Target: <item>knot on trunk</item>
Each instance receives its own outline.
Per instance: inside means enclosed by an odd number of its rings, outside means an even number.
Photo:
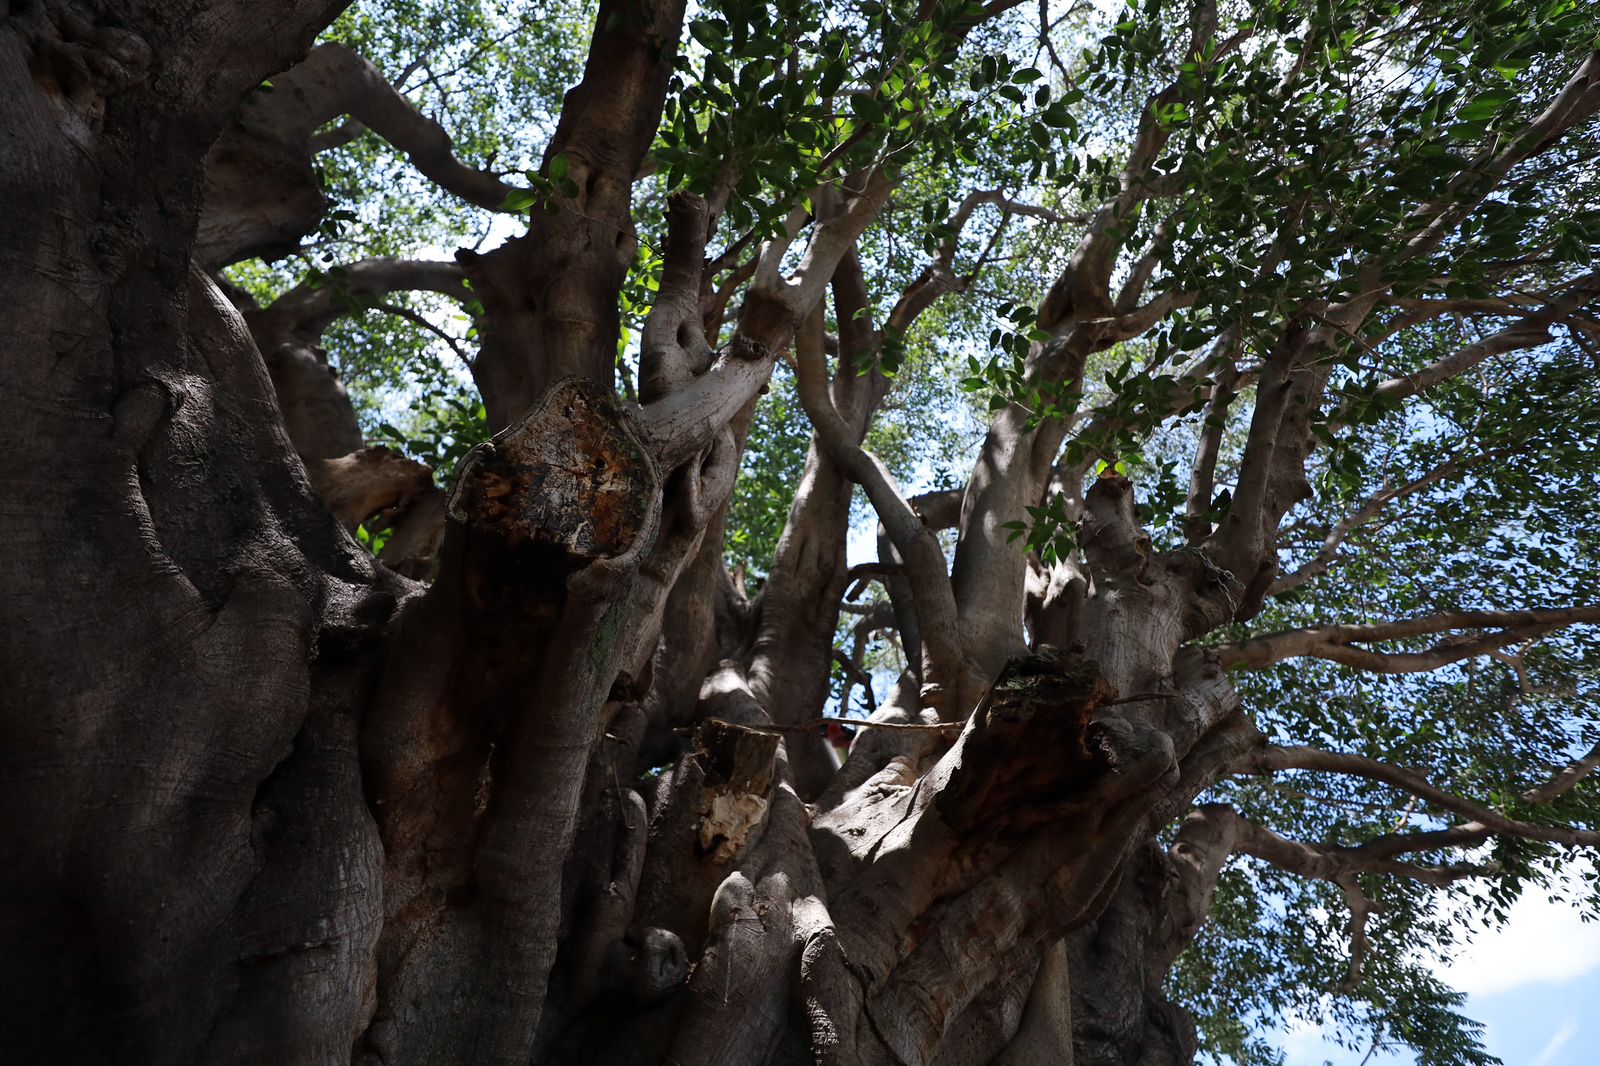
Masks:
[[[630,557],[652,541],[659,514],[658,478],[653,463],[628,422],[628,417],[609,390],[587,379],[571,378],[554,385],[535,411],[467,454],[449,503],[449,517],[480,531],[490,532],[511,544],[530,543],[558,548],[580,567],[597,560]]]
[[[731,340],[726,349],[729,356],[733,359],[750,362],[757,362],[770,358],[771,350],[759,341],[743,334],[738,334]]]
[[[1112,755],[1099,741],[1100,731],[1091,720],[1097,707],[1114,698],[1116,692],[1091,660],[1047,645],[1037,653],[1011,658],[979,706],[961,742],[960,771],[953,774],[937,800],[946,822],[958,831],[986,823],[992,827],[1028,824],[1063,800],[1078,796],[1115,767]]]
[[[104,109],[104,99],[144,80],[152,62],[152,50],[144,38],[119,25],[115,13],[101,10],[108,5],[70,0],[52,0],[41,5],[13,5],[12,17],[24,23],[24,35],[30,50],[30,69],[37,84],[45,91],[62,95],[97,121]]]
[[[373,446],[335,458],[311,460],[307,462],[308,473],[314,486],[336,518],[352,529],[371,516],[383,511],[397,510],[433,488],[432,474],[428,467],[384,446]]]
[[[605,962],[605,990],[612,995],[642,1005],[654,1004],[667,997],[686,981],[688,973],[688,959],[683,943],[674,932],[654,927],[636,927],[628,930],[624,937],[610,945]]]
[[[1151,554],[1151,539],[1139,522],[1133,484],[1128,478],[1113,474],[1099,477],[1085,495],[1085,513],[1082,525],[1081,540],[1086,560],[1092,573],[1102,580],[1128,576],[1141,585],[1150,584],[1147,571]]]

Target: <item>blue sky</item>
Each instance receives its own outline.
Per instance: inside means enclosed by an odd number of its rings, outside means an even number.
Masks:
[[[1532,890],[1513,906],[1507,925],[1481,936],[1450,965],[1437,967],[1441,977],[1470,996],[1463,1012],[1486,1024],[1485,1046],[1508,1066],[1597,1066],[1600,1056],[1600,923],[1584,923],[1572,903],[1550,901],[1545,893]],[[1282,1035],[1277,1042],[1287,1051],[1289,1066],[1359,1066],[1363,1053],[1347,1053],[1324,1041],[1318,1029],[1299,1028]],[[1368,1066],[1409,1066],[1414,1060],[1410,1055],[1375,1055]]]

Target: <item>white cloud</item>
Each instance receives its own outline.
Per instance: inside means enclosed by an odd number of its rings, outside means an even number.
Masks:
[[[1583,923],[1576,905],[1563,898],[1551,903],[1546,892],[1533,888],[1512,906],[1506,925],[1482,934],[1449,965],[1435,970],[1443,981],[1473,996],[1490,996],[1530,984],[1562,984],[1600,968],[1600,923]]]
[[[1530,1066],[1548,1066],[1555,1061],[1555,1057],[1577,1032],[1577,1024],[1569,1019],[1553,1036]]]

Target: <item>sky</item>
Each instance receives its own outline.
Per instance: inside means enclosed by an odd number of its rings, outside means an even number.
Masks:
[[[1552,902],[1544,892],[1530,891],[1513,905],[1507,925],[1480,937],[1450,965],[1436,968],[1440,978],[1469,994],[1463,1013],[1486,1024],[1485,1047],[1509,1066],[1596,1066],[1600,1061],[1600,945],[1600,923],[1583,923],[1575,906],[1563,900]],[[1350,1054],[1323,1040],[1320,1030],[1303,1026],[1282,1034],[1276,1042],[1287,1052],[1288,1066],[1359,1066],[1365,1051]],[[1381,1053],[1372,1057],[1368,1066],[1411,1066],[1413,1056]]]

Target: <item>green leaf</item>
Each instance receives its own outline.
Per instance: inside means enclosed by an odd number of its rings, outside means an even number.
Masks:
[[[530,190],[512,190],[507,196],[498,209],[503,212],[519,213],[526,212],[539,202],[539,197]]]
[[[1492,91],[1478,96],[1458,110],[1457,117],[1461,122],[1479,122],[1494,118],[1512,97],[1510,91]]]

